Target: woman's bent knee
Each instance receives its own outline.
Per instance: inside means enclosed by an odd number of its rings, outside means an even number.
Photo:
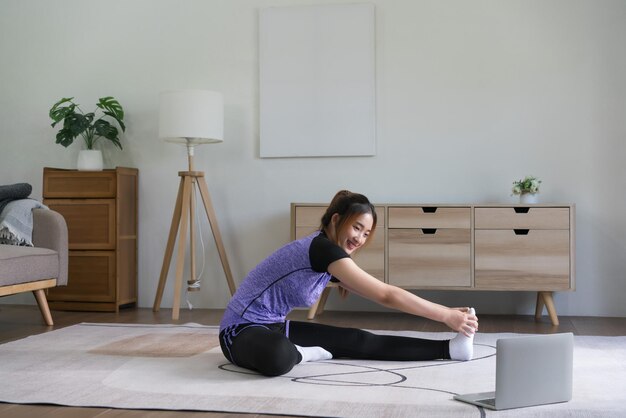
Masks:
[[[259,372],[267,376],[279,376],[287,373],[299,362],[300,358],[297,350],[294,345],[287,340],[283,340],[272,347],[266,347],[262,350],[259,350],[256,367]]]
[[[302,359],[295,346],[287,337],[280,333],[259,326],[247,328],[234,339],[230,348],[230,353],[232,357],[231,361],[241,367],[257,371],[266,376],[279,376],[287,373]]]

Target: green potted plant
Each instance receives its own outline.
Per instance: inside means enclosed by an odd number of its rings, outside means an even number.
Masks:
[[[108,96],[100,98],[94,111],[89,113],[84,113],[74,101],[74,98],[63,98],[53,105],[50,110],[49,115],[53,122],[50,126],[55,127],[58,123],[63,122],[62,127],[56,135],[56,143],[68,147],[80,135],[85,142],[86,150],[80,150],[77,166],[79,170],[102,170],[102,155],[100,150],[95,150],[94,145],[101,137],[108,140],[122,150],[122,146],[119,137],[119,131],[111,122],[115,120],[123,132],[125,131],[124,118],[124,111],[121,105],[115,98]],[[101,114],[98,118],[95,116],[99,109]]]
[[[539,192],[539,185],[541,184],[541,180],[534,176],[527,176],[523,179],[519,180],[513,182],[512,195],[520,195],[520,203],[525,204],[531,204],[538,202],[537,195]]]

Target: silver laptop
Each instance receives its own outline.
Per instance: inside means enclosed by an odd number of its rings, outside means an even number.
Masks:
[[[516,408],[570,401],[572,396],[573,360],[573,333],[567,333],[558,334],[525,336],[499,339],[496,345],[496,392],[490,392],[462,395],[455,395],[454,399],[490,409],[497,410]]]

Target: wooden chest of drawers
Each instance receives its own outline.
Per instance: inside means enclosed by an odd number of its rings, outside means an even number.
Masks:
[[[355,258],[355,262],[371,274],[387,283],[409,289],[523,291],[538,291],[537,316],[546,304],[553,323],[558,323],[552,297],[552,291],[575,290],[574,249],[575,205],[470,205],[396,204],[376,205],[379,220],[374,241]],[[317,229],[326,204],[292,203],[292,238],[298,238]]]
[[[81,171],[44,168],[43,179],[43,203],[63,215],[68,226],[69,254],[69,273],[68,286],[52,288],[47,294],[52,309],[96,311],[119,311],[119,306],[137,303],[137,205],[138,169],[119,167],[113,170],[93,171]]]

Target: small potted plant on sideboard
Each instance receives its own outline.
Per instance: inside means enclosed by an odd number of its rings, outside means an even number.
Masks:
[[[58,123],[63,122],[62,127],[56,135],[56,143],[68,147],[80,135],[85,143],[86,149],[80,151],[77,166],[78,170],[103,170],[102,152],[93,148],[98,138],[104,138],[110,141],[118,148],[122,149],[119,137],[119,131],[111,122],[115,120],[123,132],[125,131],[124,118],[124,111],[121,105],[115,98],[109,96],[100,98],[96,105],[97,109],[89,113],[84,113],[74,101],[74,98],[63,98],[53,105],[50,110],[49,115],[53,122],[50,126],[55,127]],[[96,118],[96,113],[99,109],[102,114]]]
[[[512,195],[520,195],[520,204],[534,204],[538,202],[539,185],[541,184],[541,180],[534,176],[527,176],[523,179],[519,180],[513,182]]]

